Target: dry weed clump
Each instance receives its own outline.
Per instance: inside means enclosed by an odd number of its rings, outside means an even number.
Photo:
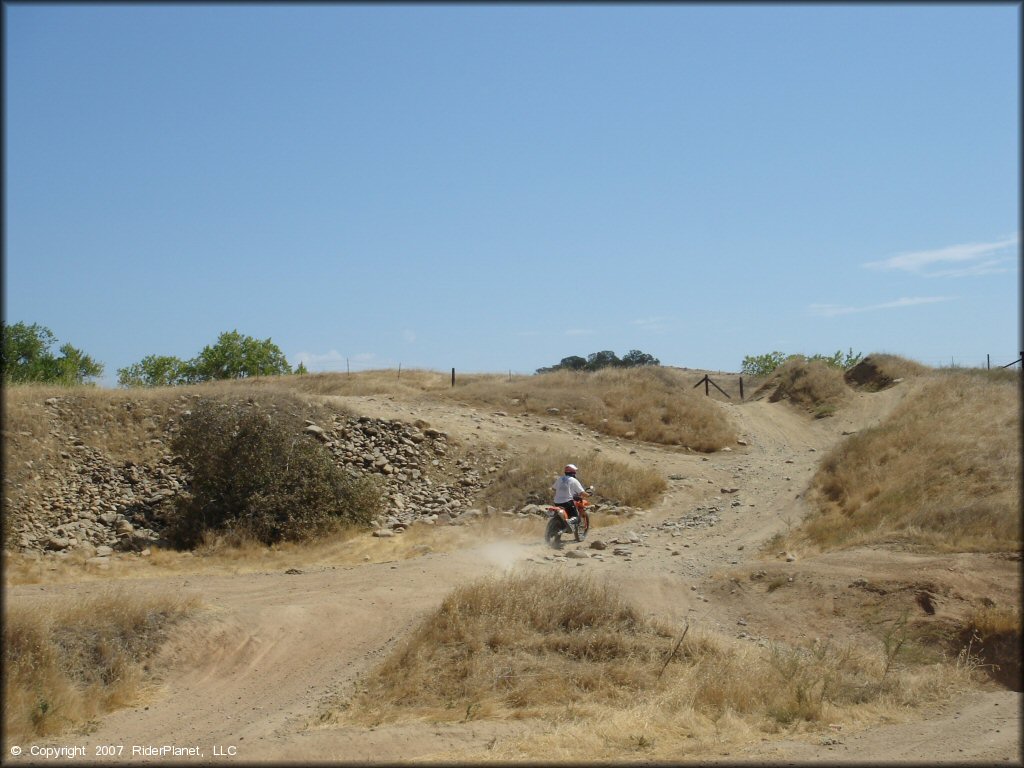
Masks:
[[[546,449],[514,457],[507,464],[500,475],[484,490],[481,502],[502,509],[519,508],[528,503],[546,504],[552,501],[551,486],[567,460],[564,451]],[[654,470],[592,455],[577,462],[580,468],[579,478],[587,485],[595,486],[594,500],[632,507],[646,507],[654,503],[667,488],[667,480]]]
[[[451,397],[467,403],[506,410],[547,415],[555,408],[560,417],[607,435],[711,452],[736,442],[737,433],[719,405],[710,399],[694,392],[682,373],[668,368],[649,366],[632,369],[604,369],[594,372],[560,370],[531,376],[514,377],[510,380],[497,376],[482,376],[469,378],[452,389],[441,391]]]
[[[767,395],[770,402],[786,400],[812,413],[817,419],[832,415],[849,397],[849,389],[845,383],[842,371],[819,360],[808,360],[798,355],[786,361],[775,370],[754,393],[753,398],[757,400]]]
[[[646,621],[609,586],[584,577],[547,577],[519,572],[474,583],[455,590],[370,677],[351,704],[350,716],[362,722],[380,722],[408,714],[446,719],[463,719],[483,715],[529,716],[547,713],[573,704],[606,705],[654,686],[661,661],[671,649],[671,633]]]
[[[167,637],[170,627],[196,610],[198,600],[178,594],[146,596],[122,590],[112,590],[87,598],[38,605],[10,599],[6,603],[3,629],[4,679],[4,726],[8,740],[23,740],[53,734],[135,700],[142,693],[149,676],[144,665]]]
[[[967,618],[958,639],[961,646],[958,662],[972,668],[978,668],[1009,689],[1020,692],[1024,686],[1021,674],[1021,659],[1022,655],[1020,610],[1016,607],[1004,607],[988,606],[973,611]]]
[[[1003,551],[1020,549],[1019,500],[1020,496],[1019,407],[1016,383],[960,373],[941,373],[929,379],[879,426],[854,435],[826,456],[811,483],[808,498],[817,510],[800,528],[799,535],[822,548],[897,541],[943,551]]]

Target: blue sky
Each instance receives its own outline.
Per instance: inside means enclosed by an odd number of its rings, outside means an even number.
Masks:
[[[40,323],[106,365],[103,384],[114,385],[117,370],[153,353],[191,358],[225,330],[274,340],[290,360],[314,371],[397,367],[528,373],[571,355],[640,349],[671,365],[738,372],[744,356],[778,350],[789,353],[890,352],[932,365],[1010,363],[1020,350],[1020,4],[598,5],[76,5],[7,3],[4,8],[5,108],[4,316],[7,322]]]

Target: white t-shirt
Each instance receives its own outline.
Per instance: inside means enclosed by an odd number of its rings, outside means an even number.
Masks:
[[[581,483],[573,475],[562,475],[556,479],[552,487],[555,492],[554,501],[555,504],[561,504],[572,500],[574,495],[586,492]]]

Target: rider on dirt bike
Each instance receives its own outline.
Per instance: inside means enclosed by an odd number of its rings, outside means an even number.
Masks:
[[[556,479],[552,487],[554,491],[554,505],[560,507],[566,511],[566,518],[570,521],[566,523],[566,530],[572,533],[571,522],[576,520],[577,512],[573,499],[579,499],[589,495],[584,487],[576,477],[577,467],[571,463],[564,467],[564,474]]]

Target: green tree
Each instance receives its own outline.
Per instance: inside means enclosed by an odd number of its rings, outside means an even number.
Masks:
[[[67,342],[59,348],[60,356],[56,356],[49,350],[57,341],[51,329],[35,324],[29,325],[23,322],[12,324],[0,323],[2,331],[2,358],[0,362],[3,373],[3,380],[8,383],[37,382],[71,385],[84,383],[88,379],[101,376],[104,366]]]
[[[568,356],[561,360],[557,367],[562,369],[575,370],[582,370],[587,366],[587,361],[585,358],[578,356]]]
[[[552,372],[560,370],[585,370],[587,363],[585,358],[578,356],[570,356],[564,358],[557,364],[552,366],[544,367],[537,369],[536,373],[543,373]]]
[[[594,353],[588,356],[586,366],[587,370],[595,371],[607,367],[620,367],[622,363],[613,351],[607,350]]]
[[[613,351],[606,350],[590,354],[587,358],[576,356],[564,357],[557,365],[537,369],[536,373],[543,373],[561,370],[584,370],[593,371],[608,367],[636,367],[648,365],[660,365],[660,361],[651,355],[639,350],[631,350],[620,360]]]
[[[3,336],[2,352],[3,378],[5,382],[44,381],[47,375],[46,359],[53,359],[49,349],[56,340],[50,329],[35,324],[29,325],[19,322],[12,325],[2,324]]]
[[[54,380],[67,385],[80,384],[90,378],[96,378],[102,375],[104,366],[68,343],[64,343],[60,348],[61,356],[55,360],[55,367],[56,375]]]
[[[187,383],[194,377],[189,363],[173,356],[149,355],[137,363],[125,368],[118,369],[118,384],[127,387],[146,387],[169,386]]]
[[[622,367],[637,367],[651,365],[660,365],[660,360],[647,353],[635,349],[629,351],[621,360]]]
[[[255,376],[268,376],[292,373],[291,368],[279,347],[268,338],[264,340],[258,340],[250,336],[243,335],[235,331],[221,333],[215,344],[206,346],[190,363],[195,381],[245,378]]]
[[[291,374],[292,370],[284,354],[270,338],[260,340],[234,331],[221,333],[214,344],[205,346],[197,356],[186,362],[172,356],[149,355],[139,362],[119,370],[119,383],[123,386],[164,386],[224,379],[237,379],[255,376],[265,376]],[[306,372],[303,365],[298,372]]]

